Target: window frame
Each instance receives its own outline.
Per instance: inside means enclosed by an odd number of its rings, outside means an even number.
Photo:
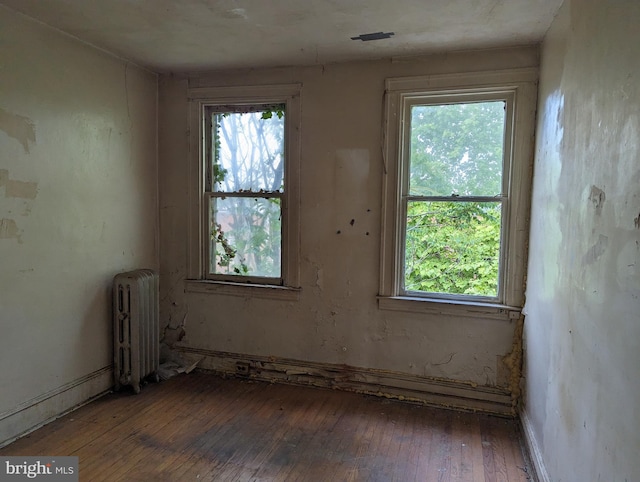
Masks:
[[[383,146],[384,166],[380,269],[379,305],[381,309],[426,312],[432,311],[456,313],[465,311],[494,313],[498,314],[520,309],[523,304],[531,178],[538,69],[514,69],[505,71],[493,71],[387,79],[385,87],[385,115],[383,129]],[[410,136],[404,134],[408,124],[404,119],[412,105],[435,104],[484,100],[506,100],[510,106],[505,117],[502,213],[500,267],[497,297],[404,291],[404,260],[406,209],[407,202],[404,195],[408,190],[409,170]]]
[[[188,91],[189,101],[189,138],[190,152],[188,277],[187,290],[199,292],[210,292],[246,296],[248,292],[262,291],[262,296],[271,297],[292,298],[287,292],[299,290],[299,266],[300,182],[299,175],[300,153],[299,129],[301,84],[285,84],[283,85],[211,87],[192,88]],[[210,258],[209,227],[210,193],[207,189],[206,177],[208,172],[206,164],[210,156],[208,142],[206,112],[221,106],[237,106],[241,105],[261,107],[265,105],[285,104],[285,141],[284,192],[278,196],[281,201],[282,230],[281,253],[281,278],[218,274],[209,273],[208,263]]]

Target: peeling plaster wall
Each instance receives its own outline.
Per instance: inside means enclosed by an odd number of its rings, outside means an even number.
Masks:
[[[157,269],[157,76],[114,58],[0,6],[0,328],[0,442],[55,414],[49,404],[58,392],[63,394],[68,405],[83,402],[68,395],[67,388],[82,385],[82,380],[107,367],[98,391],[108,388],[111,382],[108,368],[112,362],[110,282],[116,272],[143,266]],[[27,420],[26,408],[37,403],[38,416]],[[83,392],[85,397],[96,394]]]
[[[566,0],[546,37],[542,51],[540,90],[525,327],[526,393],[524,413],[550,481],[589,481],[628,482],[640,480],[640,377],[640,226],[640,33],[640,3],[632,1]]]
[[[381,133],[384,80],[389,77],[538,66],[538,48],[526,48],[444,54],[400,62],[381,61],[308,67],[228,72],[184,78],[161,76],[159,112],[161,233],[161,311],[164,323],[175,330],[186,320],[184,346],[235,353],[241,353],[379,369],[506,388],[510,384],[511,370],[500,359],[511,352],[517,322],[384,311],[378,309],[381,189],[383,166],[381,155]],[[188,189],[187,87],[289,83],[302,82],[301,169],[301,293],[298,301],[282,301],[257,298],[184,292],[184,281],[187,271]]]

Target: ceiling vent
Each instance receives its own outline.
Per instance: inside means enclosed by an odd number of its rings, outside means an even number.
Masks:
[[[356,37],[351,37],[352,40],[356,40],[369,41],[385,39],[389,38],[394,35],[394,32],[386,32],[388,33],[380,32],[364,34],[362,34]]]

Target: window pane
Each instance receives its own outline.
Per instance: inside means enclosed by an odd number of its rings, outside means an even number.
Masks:
[[[407,211],[404,287],[406,291],[476,295],[497,297],[499,267],[501,212],[501,202],[428,202],[408,202]]]
[[[493,196],[501,194],[505,117],[505,101],[491,101],[474,103],[461,103],[442,105],[416,105],[411,107],[409,194],[427,196],[448,196],[453,195]]]
[[[284,106],[279,106],[272,109],[263,108],[254,112],[236,112],[216,113],[212,114],[212,147],[214,151],[212,158],[212,176],[213,190],[218,192],[249,191],[257,192],[264,191],[282,191],[284,187]]]
[[[280,278],[281,274],[281,211],[280,200],[276,198],[251,198],[228,197],[224,198],[211,198],[211,259],[210,272],[214,274],[223,274]]]

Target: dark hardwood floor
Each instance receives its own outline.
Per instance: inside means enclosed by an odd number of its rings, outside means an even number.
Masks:
[[[79,455],[80,481],[247,481],[251,480],[302,481],[426,481],[512,482],[532,480],[523,456],[516,421],[491,416],[443,410],[340,391],[222,378],[206,373],[191,373],[160,383],[145,386],[139,396],[126,392],[107,395],[59,419],[0,450],[0,455]]]

